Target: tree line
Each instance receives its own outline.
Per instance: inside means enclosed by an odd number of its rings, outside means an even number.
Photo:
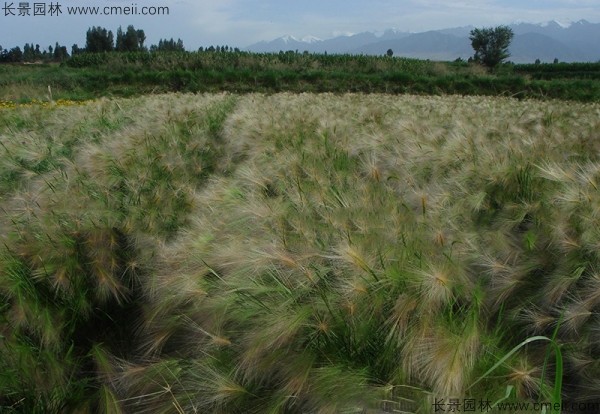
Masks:
[[[47,49],[41,49],[40,44],[26,43],[22,50],[19,46],[8,49],[4,49],[0,45],[0,62],[6,63],[15,62],[34,62],[41,61],[46,62],[48,61],[61,62],[70,57],[66,47],[60,45],[57,41],[54,47],[50,45]]]
[[[185,51],[182,39],[160,39],[158,44],[147,47],[145,43],[146,37],[144,30],[136,29],[133,25],[129,25],[124,31],[120,26],[114,35],[112,31],[102,27],[90,27],[86,33],[86,42],[84,47],[79,47],[78,44],[73,44],[69,53],[68,49],[57,42],[54,47],[42,48],[39,44],[27,43],[22,48],[18,46],[10,48],[3,48],[0,44],[0,63],[37,62],[62,62],[75,55],[85,53],[119,52],[162,51]]]
[[[0,63],[39,62],[62,62],[76,55],[86,53],[121,52],[182,52],[186,50],[182,39],[160,39],[158,43],[148,46],[146,44],[146,35],[143,29],[136,29],[133,25],[129,25],[124,31],[120,25],[115,34],[103,27],[95,26],[88,29],[86,33],[86,42],[84,47],[79,47],[78,44],[73,44],[69,53],[66,46],[61,46],[58,42],[53,46],[44,49],[38,44],[33,44],[26,43],[23,48],[18,46],[8,49],[4,49],[0,45]],[[198,52],[240,52],[240,48],[227,46],[211,46],[205,48],[200,46]]]

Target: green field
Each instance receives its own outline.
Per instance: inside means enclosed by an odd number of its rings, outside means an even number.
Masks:
[[[25,102],[32,99],[48,100],[53,99],[87,100],[101,96],[126,97],[171,92],[189,92],[194,93],[217,92],[245,93],[258,92],[270,93],[285,92],[380,93],[432,95],[456,94],[563,100],[590,102],[600,102],[600,63],[590,63],[521,65],[503,64],[493,70],[488,70],[477,64],[464,62],[437,62],[396,57],[378,56],[313,54],[288,51],[275,54],[258,54],[243,52],[119,52],[77,55],[60,64],[42,64],[38,65],[8,64],[0,65],[0,100]],[[52,96],[47,91],[51,86]]]
[[[0,411],[11,413],[118,412],[187,413],[330,413],[432,412],[435,400],[453,398],[511,402],[561,402],[593,405],[600,394],[600,191],[600,104],[484,97],[365,94],[152,94],[133,98],[101,98],[72,106],[33,104],[0,109]]]

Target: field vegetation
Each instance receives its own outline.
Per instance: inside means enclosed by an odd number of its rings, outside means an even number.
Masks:
[[[374,94],[219,94],[165,94],[122,99],[101,98],[78,105],[22,105],[0,108],[0,409],[7,413],[119,412],[186,413],[306,413],[431,412],[435,399],[470,398],[479,400],[597,402],[600,395],[600,140],[600,105],[505,98]]]
[[[336,55],[301,53],[291,51],[269,54],[260,54],[237,51],[167,52],[116,52],[76,54],[61,64],[46,64],[34,65],[8,64],[0,65],[0,100],[25,101],[33,98],[45,100],[50,85],[54,99],[86,100],[102,96],[136,96],[147,93],[186,92],[198,93],[227,91],[234,93],[263,92],[328,92],[401,93],[442,95],[448,94],[498,96],[522,98],[559,99],[590,102],[600,100],[600,67],[599,63],[518,65],[508,63],[489,70],[478,64],[465,62],[437,62],[386,56]]]

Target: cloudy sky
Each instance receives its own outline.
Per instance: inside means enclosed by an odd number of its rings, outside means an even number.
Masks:
[[[29,2],[30,10],[18,10],[22,0],[0,0],[0,45],[6,48],[27,43],[38,43],[45,48],[57,41],[70,49],[71,44],[85,45],[85,32],[91,26],[101,26],[116,32],[117,27],[132,24],[138,29],[144,29],[147,36],[147,44],[157,43],[160,38],[182,38],[187,49],[196,49],[200,46],[227,45],[243,48],[260,40],[270,40],[287,34],[300,38],[310,35],[325,39],[341,34],[348,34],[366,31],[382,31],[389,28],[415,32],[468,25],[487,26],[517,22],[529,22],[536,23],[554,20],[565,23],[582,19],[596,23],[600,22],[600,0],[463,0],[459,1],[421,0],[203,0],[196,1],[180,0],[47,0],[33,0]],[[101,13],[110,6],[127,7],[141,14],[143,7],[168,7],[169,15],[96,15],[68,14],[73,7],[98,7]],[[60,14],[50,16],[50,6],[59,4]],[[45,5],[45,16],[41,8],[34,17],[34,3]]]

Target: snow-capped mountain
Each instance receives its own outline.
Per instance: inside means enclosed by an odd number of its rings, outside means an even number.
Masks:
[[[573,23],[574,22],[560,22],[556,20],[551,20],[553,21],[546,22],[539,24],[542,27],[555,26],[557,25],[565,29],[569,28]]]
[[[302,40],[290,35],[285,35],[268,42],[264,41],[254,44],[246,49],[258,52],[275,52],[301,49],[303,52],[307,47],[311,49],[322,42],[322,40],[314,36],[304,36]]]
[[[258,52],[275,52],[293,50],[321,53],[344,53],[382,55],[389,49],[393,50],[395,56],[401,56],[437,60],[454,60],[458,58],[466,59],[473,54],[469,39],[469,33],[476,26],[467,26],[417,33],[410,33],[397,28],[378,32],[367,32],[350,35],[345,35],[323,40],[310,35],[299,39],[292,36],[284,36],[269,42],[265,41],[248,46],[247,50]],[[573,22],[561,22],[554,20],[538,24],[521,22],[509,25],[515,33],[510,49],[511,55],[510,60],[517,63],[531,63],[538,59],[543,62],[552,62],[556,57],[559,61],[570,62],[579,61],[583,62],[600,61],[600,23],[591,23],[585,20]]]
[[[309,35],[304,37],[301,40],[302,42],[309,43],[309,44],[319,42],[323,40],[319,38],[314,36]]]
[[[282,42],[286,43],[295,42],[296,42],[299,40],[294,37],[289,35],[285,35],[279,38]]]

